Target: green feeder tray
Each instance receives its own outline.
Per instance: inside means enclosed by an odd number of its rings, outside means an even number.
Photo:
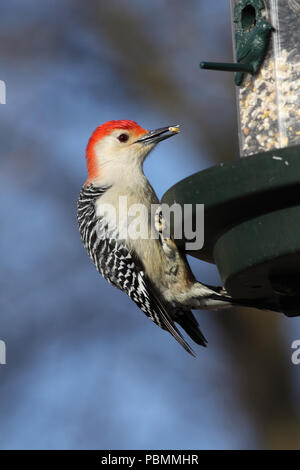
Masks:
[[[161,201],[171,206],[175,203],[193,205],[192,218],[195,223],[196,204],[204,204],[204,247],[200,250],[186,253],[202,260],[216,264],[220,273],[223,284],[234,298],[245,299],[268,299],[273,304],[281,307],[288,316],[300,316],[300,145],[264,153],[224,163],[195,174],[178,183],[166,192]],[[183,238],[175,241],[183,251],[188,240]],[[171,220],[171,234],[175,231],[174,221]]]

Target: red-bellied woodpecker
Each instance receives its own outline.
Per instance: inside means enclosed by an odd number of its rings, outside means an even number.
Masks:
[[[232,300],[223,288],[211,287],[196,281],[188,264],[185,255],[179,251],[171,238],[164,238],[158,198],[143,172],[143,162],[157,143],[179,133],[178,126],[161,128],[153,131],[147,131],[132,120],[108,121],[96,129],[89,140],[86,153],[88,172],[88,178],[80,193],[78,203],[78,220],[80,235],[90,257],[98,270],[106,280],[126,293],[153,322],[170,333],[189,353],[194,354],[174,322],[178,323],[195,342],[206,347],[206,342],[191,309],[213,309],[231,306]],[[146,209],[139,219],[139,233],[143,232],[144,236],[137,236],[129,230],[132,217],[129,210],[122,210],[125,197],[127,209],[136,204]],[[152,206],[157,207],[153,222]],[[153,237],[153,224],[158,235]]]

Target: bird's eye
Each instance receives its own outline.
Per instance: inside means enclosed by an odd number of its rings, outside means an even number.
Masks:
[[[118,138],[119,141],[123,143],[128,141],[129,137],[127,134],[123,133],[124,134],[121,134]]]

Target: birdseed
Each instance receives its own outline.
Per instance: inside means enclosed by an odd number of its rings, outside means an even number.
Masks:
[[[300,44],[299,40],[300,22],[300,0],[265,0],[266,10],[262,10],[263,14],[276,30],[272,35],[272,40],[265,60],[257,76],[246,75],[241,87],[236,88],[239,105],[240,149],[242,157],[257,153],[285,147],[300,144]]]

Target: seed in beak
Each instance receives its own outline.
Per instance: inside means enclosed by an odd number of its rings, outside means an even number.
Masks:
[[[179,126],[175,126],[177,127],[169,127],[169,131],[172,132],[179,133],[180,131]]]

